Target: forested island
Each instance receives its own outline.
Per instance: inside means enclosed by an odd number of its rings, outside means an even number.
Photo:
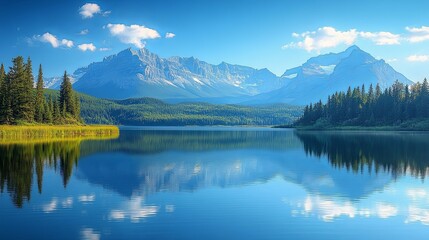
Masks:
[[[43,88],[44,87],[42,66],[40,64],[38,73],[36,87],[34,87],[34,78],[32,70],[32,62],[30,58],[25,62],[23,57],[19,56],[12,60],[12,65],[7,73],[2,63],[0,67],[0,142],[7,141],[16,141],[32,139],[39,139],[60,138],[90,136],[118,135],[119,131],[117,127],[113,126],[85,126],[80,116],[80,101],[78,96],[73,90],[70,80],[65,71],[59,94],[46,95]]]
[[[382,91],[378,83],[375,88],[371,84],[367,92],[364,85],[353,89],[349,87],[347,92],[338,92],[328,97],[326,103],[319,102],[305,106],[303,116],[291,126],[301,129],[346,129],[403,130],[429,130],[429,88],[427,79],[424,79],[423,83],[416,83],[411,86],[405,85],[397,81],[390,87]]]

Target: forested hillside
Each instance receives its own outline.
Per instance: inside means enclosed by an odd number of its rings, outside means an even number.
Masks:
[[[372,84],[366,92],[365,86],[359,87],[353,89],[349,88],[347,92],[338,92],[329,97],[324,105],[321,100],[317,103],[306,106],[304,110],[304,114],[295,124],[295,126],[312,126],[318,128],[341,126],[398,126],[403,128],[424,130],[429,128],[429,89],[428,82],[426,79],[421,83],[416,83],[411,86],[405,85],[397,81],[390,87],[382,91],[378,84],[374,89]]]
[[[93,124],[146,125],[168,125],[172,126],[193,125],[274,125],[286,123],[291,123],[297,119],[302,115],[302,108],[284,104],[261,106],[218,105],[202,103],[191,103],[169,104],[159,100],[151,98],[145,98],[121,100],[112,100],[100,99],[86,95],[81,94],[81,116],[86,123]]]

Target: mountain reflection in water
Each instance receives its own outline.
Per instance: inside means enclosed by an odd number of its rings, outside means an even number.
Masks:
[[[23,203],[30,200],[33,181],[37,184],[38,191],[42,193],[43,173],[45,168],[55,169],[61,176],[65,188],[74,170],[76,177],[115,191],[125,196],[145,195],[161,191],[191,191],[212,186],[224,187],[245,185],[260,182],[265,182],[277,176],[301,185],[312,192],[328,195],[344,196],[354,200],[383,187],[394,179],[409,174],[415,177],[424,178],[428,172],[429,141],[426,134],[416,133],[395,133],[323,132],[265,131],[165,131],[145,130],[143,131],[123,131],[118,139],[98,141],[74,141],[26,144],[0,145],[0,184],[2,192],[6,189],[17,207],[22,207]],[[330,165],[325,164],[316,159],[326,157]],[[344,168],[347,172],[337,170]]]

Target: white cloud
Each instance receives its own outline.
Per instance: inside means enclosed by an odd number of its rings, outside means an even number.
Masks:
[[[99,240],[100,238],[100,233],[95,231],[94,229],[90,228],[84,228],[80,231],[83,240]]]
[[[71,197],[69,197],[63,200],[62,201],[62,207],[65,208],[71,208],[73,205],[73,198]]]
[[[109,51],[112,49],[108,48],[99,48],[99,51]]]
[[[429,61],[429,55],[412,55],[407,57],[407,61],[412,62],[425,62]]]
[[[160,37],[159,33],[156,30],[148,28],[144,26],[138,25],[132,25],[128,26],[123,24],[108,24],[107,27],[112,35],[118,37],[121,42],[128,44],[132,44],[139,48],[143,48],[146,44],[142,40],[149,39],[155,39]]]
[[[291,42],[282,46],[282,49],[295,48],[300,48],[310,52],[314,51],[318,52],[323,49],[331,48],[336,47],[342,44],[348,46],[353,44],[359,39],[368,39],[372,41],[377,45],[396,45],[400,44],[401,38],[401,34],[396,34],[389,32],[384,31],[376,32],[370,32],[358,31],[355,29],[351,29],[344,31],[338,30],[333,27],[326,26],[317,29],[316,31],[308,31],[301,33],[292,32],[292,37],[298,39],[298,41]]]
[[[175,36],[175,34],[173,33],[168,32],[165,34],[165,38],[174,38]]]
[[[410,206],[408,212],[409,210],[409,214],[407,220],[405,221],[406,223],[415,222],[419,222],[423,224],[428,226],[429,224],[429,210],[427,209],[421,208],[414,206]]]
[[[339,31],[332,27],[323,27],[316,30],[317,31],[308,32],[310,31],[299,34],[297,33],[293,33],[292,36],[296,38],[301,38],[301,41],[296,42],[292,42],[283,46],[282,49],[291,48],[300,48],[304,49],[309,52],[314,51],[319,51],[326,48],[330,48],[335,47],[341,44],[352,45],[356,40],[358,33],[355,29],[351,29],[347,31]]]
[[[62,39],[61,41],[61,45],[65,46],[69,48],[73,47],[74,45],[73,41],[65,39]]]
[[[413,27],[406,27],[406,29],[409,33],[410,34],[407,39],[409,42],[414,43],[425,41],[429,40],[429,27],[425,26],[423,26],[419,28]]]
[[[78,34],[82,35],[85,35],[89,33],[89,30],[87,29],[85,29],[79,32],[81,33]]]
[[[429,195],[429,194],[425,189],[419,188],[414,188],[416,189],[411,189],[407,190],[407,195],[413,200],[421,199],[424,198]]]
[[[51,47],[57,48],[61,46],[64,46],[70,48],[74,46],[74,45],[73,41],[66,39],[59,40],[56,36],[48,32],[47,32],[42,35],[38,35],[33,37],[35,39],[42,42],[50,43],[53,46]]]
[[[93,194],[89,195],[82,195],[78,197],[78,201],[81,202],[91,202],[95,201],[95,195]]]
[[[398,208],[392,205],[383,203],[379,203],[376,208],[377,210],[377,214],[379,218],[387,218],[395,216],[398,214]]]
[[[377,45],[396,45],[400,44],[400,36],[399,34],[395,34],[388,32],[360,32],[359,35],[364,38],[370,39],[371,40]]]
[[[82,51],[92,51],[92,52],[96,50],[96,46],[94,44],[90,43],[86,44],[82,44],[78,45],[78,48]]]
[[[50,203],[46,204],[42,206],[43,212],[48,213],[50,213],[56,210],[57,210],[58,200],[57,198],[53,198]]]
[[[111,11],[105,11],[101,14],[105,17],[106,17],[110,15],[111,13]]]
[[[79,12],[83,19],[84,18],[91,18],[96,14],[101,13],[101,9],[99,5],[94,3],[86,3],[81,7]]]
[[[142,197],[132,197],[132,198],[126,205],[123,209],[116,209],[111,211],[110,214],[109,218],[113,220],[119,221],[123,221],[124,219],[129,218],[131,222],[139,222],[140,220],[141,219],[153,216],[157,214],[160,207],[156,206],[152,206],[144,205],[144,198]],[[173,206],[173,210],[174,212],[174,208]],[[171,206],[170,209],[171,211]]]
[[[396,62],[399,60],[396,58],[392,58],[390,59],[386,59],[387,64],[388,63]]]

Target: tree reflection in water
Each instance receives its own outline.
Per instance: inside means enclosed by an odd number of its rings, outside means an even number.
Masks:
[[[424,133],[373,132],[312,132],[298,131],[294,133],[303,143],[306,154],[319,157],[326,155],[331,165],[337,168],[345,168],[356,173],[365,171],[377,173],[383,171],[391,173],[395,178],[407,174],[424,179],[428,172],[429,163],[429,142],[428,135]]]
[[[49,142],[45,143],[21,144],[0,145],[0,188],[1,192],[7,191],[11,196],[13,203],[18,207],[22,207],[24,202],[30,200],[34,173],[35,171],[37,178],[38,193],[42,193],[43,172],[45,168],[50,168],[60,172],[63,182],[65,188],[72,173],[73,166],[77,164],[80,152],[80,140],[74,141]]]

